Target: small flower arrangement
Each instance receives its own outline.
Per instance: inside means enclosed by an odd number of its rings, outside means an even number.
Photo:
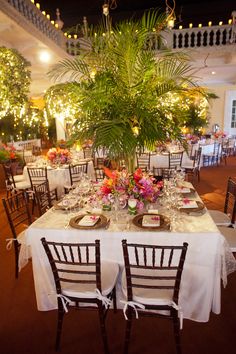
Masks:
[[[217,139],[220,138],[224,138],[228,135],[224,132],[222,131],[218,131],[214,133],[214,137]]]
[[[4,162],[15,159],[16,157],[15,149],[13,145],[8,146],[2,143],[0,143],[0,162]]]
[[[163,186],[163,181],[156,182],[156,179],[144,172],[140,169],[137,169],[133,174],[129,174],[127,170],[117,171],[118,170],[112,171],[107,168],[103,168],[106,176],[100,189],[97,193],[97,195],[102,201],[103,205],[108,205],[112,204],[117,196],[120,202],[127,201],[131,199],[137,199],[137,209],[142,209],[145,202],[155,202],[157,199]]]
[[[47,153],[47,158],[51,163],[56,164],[65,164],[70,162],[72,157],[70,151],[67,149],[62,149],[58,147],[56,148],[51,148]]]

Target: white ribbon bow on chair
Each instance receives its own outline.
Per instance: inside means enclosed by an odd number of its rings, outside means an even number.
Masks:
[[[132,301],[125,301],[121,300],[120,302],[125,304],[123,310],[124,316],[127,321],[128,319],[128,318],[126,314],[128,306],[132,307],[134,309],[135,313],[136,319],[138,319],[138,313],[137,308],[143,309],[144,311],[145,307],[143,304],[142,304]]]
[[[57,294],[57,298],[60,298],[62,302],[63,307],[65,312],[68,313],[67,303],[68,304],[72,304],[72,302],[69,298],[64,295],[60,294]]]
[[[6,245],[6,250],[11,250],[13,242],[17,241],[18,243],[18,240],[14,238],[9,238],[7,239],[6,240],[7,244]]]

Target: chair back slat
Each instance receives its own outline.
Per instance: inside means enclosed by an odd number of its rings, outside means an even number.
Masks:
[[[13,237],[16,241],[13,243],[15,255],[15,277],[18,278],[19,268],[18,264],[19,252],[19,247],[20,245],[17,239],[18,233],[22,231],[26,228],[26,225],[30,225],[32,222],[31,214],[30,213],[28,203],[28,199],[25,192],[19,192],[15,193],[8,198],[2,200],[4,208]]]
[[[141,154],[136,154],[137,162],[137,167],[142,169],[142,170],[146,171],[150,170],[150,153],[139,153]]]
[[[173,289],[173,301],[178,302],[179,287],[188,245],[185,243],[181,246],[164,246],[128,243],[124,239],[122,242],[125,266],[127,285],[127,289],[128,301],[133,301],[133,288],[152,289]]]
[[[101,290],[101,283],[100,250],[100,244],[98,240],[93,243],[63,243],[46,241],[44,237],[41,240],[49,260],[52,270],[56,286],[57,292],[61,294],[61,284],[62,282],[74,284],[94,284],[94,288]]]
[[[46,181],[38,185],[35,185],[34,188],[35,195],[40,216],[44,214],[47,210],[51,208],[52,206],[51,194],[50,193],[48,181],[46,179]]]
[[[31,167],[27,167],[27,169],[30,181],[33,190],[34,186],[36,186],[42,183],[47,181],[47,168],[45,167],[35,167],[37,168]]]
[[[81,180],[81,175],[83,174],[87,174],[88,170],[88,164],[87,162],[85,163],[71,164],[69,166],[70,181],[71,185],[72,186],[77,183]]]
[[[180,167],[182,163],[183,151],[179,152],[175,152],[169,153],[168,158],[169,156],[169,168],[171,169],[176,168],[180,168]]]

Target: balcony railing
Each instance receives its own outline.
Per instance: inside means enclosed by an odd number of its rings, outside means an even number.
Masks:
[[[0,6],[1,10],[5,10],[6,14],[10,16],[10,11],[7,11],[10,7],[6,5],[9,4],[23,16],[32,24],[42,33],[56,44],[61,47],[65,47],[65,41],[63,33],[54,26],[42,13],[30,0],[0,0],[0,4],[3,6]],[[11,15],[15,15],[12,12]],[[20,19],[15,19],[18,20]]]
[[[177,30],[173,30],[172,39],[172,49],[193,48],[218,47],[235,43],[235,38],[233,38],[232,27],[231,25],[222,25],[220,26],[216,26],[197,28],[185,29]]]
[[[235,35],[233,36],[232,25],[222,25],[220,26],[213,26],[209,27],[193,28],[177,30],[173,30],[163,33],[164,43],[165,47],[175,50],[185,49],[202,48],[216,48],[234,44],[236,43]],[[83,38],[75,39],[71,38],[67,40],[66,45],[68,54],[73,55],[79,55],[80,47],[84,47],[85,42]],[[147,47],[156,50],[160,50],[160,42],[157,35],[155,33],[151,33],[147,43]]]

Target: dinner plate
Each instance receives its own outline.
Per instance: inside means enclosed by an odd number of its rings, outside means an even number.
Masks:
[[[143,229],[144,230],[151,231],[155,230],[156,231],[165,231],[170,229],[170,219],[163,215],[159,214],[143,213],[143,214],[139,214],[135,216],[132,220],[133,224],[138,227]],[[160,226],[144,226],[142,225],[143,217],[145,215],[153,215],[155,218],[158,214],[160,217]]]
[[[193,188],[184,187],[182,188],[187,188],[190,190],[186,192],[184,191],[185,190],[181,191],[181,187],[177,187],[179,188],[177,191],[177,193],[185,195],[188,194],[195,193],[195,189]]]
[[[108,225],[109,221],[104,215],[98,215],[99,217],[98,221],[92,226],[85,226],[79,225],[80,220],[86,215],[89,215],[87,214],[82,214],[84,215],[79,215],[74,217],[71,219],[70,220],[69,225],[74,228],[86,230],[93,229],[104,228]]]
[[[199,201],[196,201],[197,205],[197,207],[193,208],[182,208],[178,209],[180,210],[180,212],[188,213],[189,215],[189,213],[202,211],[205,207],[203,203]]]

